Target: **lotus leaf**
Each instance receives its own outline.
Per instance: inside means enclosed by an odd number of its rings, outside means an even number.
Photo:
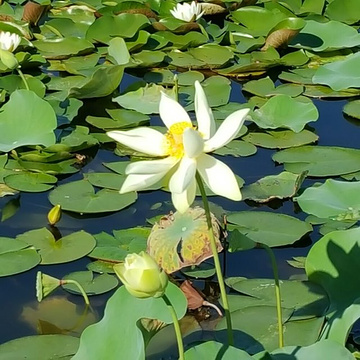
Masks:
[[[80,347],[72,360],[79,360],[83,359],[92,360],[97,360],[104,357],[108,360],[117,360],[120,353],[125,359],[140,360],[145,358],[144,342],[141,330],[137,326],[137,321],[143,318],[150,318],[157,319],[166,323],[171,323],[172,319],[167,307],[162,298],[151,298],[143,299],[135,298],[127,292],[123,285],[107,302],[103,319],[96,324],[84,330],[80,339]],[[175,309],[176,314],[179,320],[184,316],[187,306],[186,298],[181,291],[176,285],[169,283],[165,293],[168,298]],[[126,336],[114,336],[114,334],[126,334]]]
[[[360,119],[360,100],[357,100],[349,102],[344,106],[343,111],[346,115],[359,119]]]
[[[328,5],[324,14],[331,19],[349,24],[353,24],[358,22],[360,17],[360,12],[359,3],[355,0],[332,0]]]
[[[51,189],[57,181],[56,177],[51,175],[42,173],[37,173],[23,172],[21,173],[17,173],[10,175],[6,176],[4,180],[6,185],[12,188],[20,191],[31,192],[41,192],[46,191]]]
[[[257,151],[256,146],[248,142],[243,141],[239,140],[234,140],[230,142],[230,143],[223,147],[213,152],[215,154],[223,156],[227,156],[228,155],[236,157],[243,157],[252,155],[256,153]]]
[[[41,144],[47,147],[55,142],[55,135],[53,131],[57,125],[55,113],[51,106],[45,101],[38,97],[33,91],[25,90],[16,90],[11,94],[10,99],[2,108],[0,115],[0,151],[7,152],[18,147],[25,145],[36,145]]]

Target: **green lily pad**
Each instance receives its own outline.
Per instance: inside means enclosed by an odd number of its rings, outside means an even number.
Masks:
[[[326,292],[317,284],[307,281],[280,280],[280,283],[282,307],[295,310],[290,320],[296,320],[312,318],[324,315],[329,305],[329,301]],[[226,280],[227,285],[236,291],[240,293],[251,297],[255,300],[257,305],[276,305],[275,290],[275,284],[273,279],[247,279],[234,277]],[[242,308],[247,306],[244,296],[239,296],[238,302],[236,297],[232,297],[231,304],[232,311]]]
[[[9,175],[4,178],[5,184],[16,190],[30,192],[41,192],[46,191],[51,189],[57,181],[56,177],[48,174],[40,173],[34,173],[25,172]]]
[[[147,244],[147,239],[150,233],[150,228],[135,227],[133,228],[118,230],[113,230],[113,236],[104,232],[95,235],[96,242],[96,246],[88,256],[93,258],[107,261],[118,262],[124,261],[127,255],[133,253],[138,253],[146,250]]]
[[[314,176],[318,177],[340,175],[358,171],[360,170],[360,150],[356,149],[338,147],[316,146],[302,146],[304,147],[293,148],[280,151],[272,156],[273,160],[279,163],[283,163],[286,170],[290,172],[297,173],[308,171],[310,176]]]
[[[271,247],[290,245],[312,230],[311,225],[296,218],[283,214],[274,213],[259,211],[243,211],[229,214],[227,219],[230,224],[229,228],[233,229],[237,229],[240,233],[244,234],[252,240],[258,243],[263,243]]]
[[[259,109],[254,111],[252,115],[253,120],[260,128],[269,128],[273,129],[278,128],[288,128],[297,133],[301,131],[308,122],[315,121],[318,119],[318,112],[316,106],[309,100],[304,101],[299,99],[300,98],[295,99],[287,95],[276,95],[270,99]]]
[[[26,271],[34,267],[40,263],[41,259],[39,255],[34,248],[28,248],[28,244],[26,242],[16,239],[0,237],[0,277],[13,275],[19,273]]]
[[[0,360],[38,360],[61,359],[70,359],[71,356],[75,354],[79,345],[79,339],[76,337],[65,335],[38,335],[34,336],[29,336],[12,340],[0,345]]]
[[[305,190],[300,196],[295,199],[298,203],[302,210],[309,214],[315,215],[320,218],[331,218],[335,220],[360,220],[360,199],[358,199],[360,192],[360,182],[347,182],[328,179],[324,184],[310,187]]]
[[[228,62],[228,61],[234,57],[234,53],[229,48],[213,43],[209,44],[205,44],[195,48],[190,48],[188,51],[189,54],[193,56],[193,57],[202,61],[208,66],[212,68],[221,66]]]
[[[100,260],[96,260],[89,263],[86,267],[88,270],[94,272],[102,274],[106,273],[107,274],[114,274],[115,272],[113,269],[114,263],[112,262],[104,261]]]
[[[360,100],[353,100],[355,101],[351,101],[344,105],[343,112],[347,115],[357,119],[360,119]]]
[[[302,175],[285,172],[279,173],[281,174],[267,176],[263,178],[252,184],[243,187],[241,191],[244,200],[248,199],[262,203],[267,202],[275,198],[279,198],[281,199],[291,197],[295,195],[304,179]]]
[[[114,60],[113,63],[117,65],[126,65],[130,60],[130,55],[126,46],[125,40],[123,38],[119,37],[115,37],[109,41],[109,45],[108,52],[109,56]]]
[[[298,36],[293,39],[292,44],[298,47],[303,47],[317,52],[324,51],[331,51],[339,49],[350,48],[360,45],[360,34],[358,34],[357,30],[343,23],[337,21],[319,22],[312,20],[308,20],[304,28],[300,32]]]
[[[307,68],[303,69],[302,68],[298,69],[293,69],[289,71],[284,71],[279,75],[279,79],[286,81],[302,84],[313,84],[312,79],[312,78],[316,71],[316,69],[311,69]]]
[[[92,251],[96,243],[94,238],[88,233],[82,230],[71,234],[56,240],[50,231],[45,228],[33,230],[24,233],[17,236],[17,239],[27,243],[37,249],[41,257],[41,264],[58,264],[72,261],[83,257]]]
[[[55,135],[53,131],[57,127],[56,115],[50,104],[37,96],[34,92],[26,90],[16,90],[11,94],[10,99],[1,109],[0,118],[0,151],[7,152],[18,147],[26,145],[40,145],[48,146],[55,143]]]
[[[255,132],[250,132],[243,137],[243,140],[265,148],[276,149],[274,148],[282,149],[304,145],[318,141],[318,136],[312,132],[308,130],[303,130],[297,133],[289,130],[275,130],[277,131]]]
[[[63,210],[73,211],[80,213],[97,213],[115,211],[123,209],[136,201],[137,197],[135,192],[120,195],[118,191],[107,189],[102,189],[96,193],[92,185],[87,180],[81,180],[65,184],[58,187],[50,193],[49,198],[50,202],[54,205],[59,204]]]
[[[352,87],[360,88],[360,70],[358,65],[360,60],[360,53],[356,53],[348,56],[343,60],[338,61],[323,65],[316,71],[313,77],[313,82],[323,84],[330,86],[334,90],[338,91]]]
[[[214,265],[210,263],[204,262],[197,266],[186,267],[182,269],[181,268],[181,272],[187,276],[194,278],[206,278],[214,276],[216,272]]]
[[[235,343],[247,352],[254,353],[258,352],[264,349],[269,350],[275,350],[278,346],[277,314],[275,306],[263,305],[255,305],[231,312],[232,326],[235,331],[234,332]],[[288,309],[282,308],[282,321],[285,322],[289,319],[294,309]],[[226,322],[224,316],[216,326],[216,330],[226,330]],[[220,338],[220,335],[216,334],[216,338]],[[257,321],[253,320],[256,317]]]
[[[250,81],[244,84],[242,90],[253,94],[258,96],[267,97],[282,94],[287,95],[292,97],[296,97],[300,95],[304,90],[303,86],[295,84],[283,84],[276,87],[273,82],[268,76],[264,78]]]
[[[68,279],[77,281],[83,288],[87,295],[97,295],[108,292],[113,289],[117,286],[119,282],[117,277],[108,274],[104,274],[100,275],[94,277],[92,271],[79,271],[68,274],[61,280],[68,280]],[[65,282],[62,286],[66,291],[80,295],[82,295],[78,287],[71,283],[67,284]]]
[[[225,146],[221,148],[214,151],[214,155],[215,154],[223,156],[227,156],[228,155],[236,157],[244,157],[249,156],[255,154],[257,151],[257,147],[249,142],[247,142],[240,140],[233,140]]]
[[[85,173],[84,176],[84,180],[87,180],[91,184],[98,187],[102,188],[106,188],[116,190],[120,190],[121,187],[126,177],[125,175],[121,175],[112,173],[95,173],[91,172],[89,173]]]
[[[342,90],[336,91],[329,87],[330,86],[318,85],[307,85],[303,94],[304,95],[313,98],[341,98],[346,97],[344,98],[354,97],[360,95],[360,89],[350,88]]]
[[[358,22],[360,18],[360,12],[359,3],[355,0],[332,0],[328,5],[325,11],[325,15],[331,19],[349,24],[353,24]]]
[[[117,37],[127,38],[131,38],[141,29],[145,27],[149,24],[149,20],[146,16],[141,14],[135,14],[125,13],[114,16],[110,15],[106,15],[99,18],[90,26],[85,37],[91,41],[96,41],[108,44],[112,38]]]
[[[93,44],[87,40],[76,37],[67,37],[53,40],[49,39],[45,40],[38,40],[33,43],[34,45],[45,58],[49,58],[53,59],[64,58],[71,56],[78,55],[83,55],[88,53],[93,52],[94,48]]]

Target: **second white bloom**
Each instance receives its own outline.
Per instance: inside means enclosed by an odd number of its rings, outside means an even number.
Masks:
[[[215,122],[203,89],[198,81],[195,84],[195,111],[197,119],[197,130],[193,125],[185,109],[176,101],[162,92],[159,109],[160,116],[169,131],[165,134],[150,128],[142,127],[127,131],[113,131],[106,133],[120,143],[135,150],[149,155],[163,158],[156,160],[132,162],[126,169],[127,177],[120,191],[122,193],[139,190],[145,190],[160,180],[170,172],[169,188],[171,192],[173,204],[178,211],[185,212],[194,201],[196,193],[196,181],[195,176],[197,171],[211,191],[218,195],[234,200],[241,200],[241,194],[234,174],[226,164],[207,154],[226,145],[236,137],[250,109],[238,110],[227,117],[216,131]]]
[[[173,16],[174,17],[180,20],[188,22],[192,22],[199,19],[203,14],[201,10],[201,5],[196,3],[194,0],[191,4],[187,3],[179,4],[173,9],[169,11]]]

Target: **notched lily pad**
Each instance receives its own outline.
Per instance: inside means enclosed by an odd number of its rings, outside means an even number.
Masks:
[[[136,201],[137,197],[136,193],[132,192],[125,194],[119,194],[119,191],[108,189],[103,189],[95,193],[95,190],[89,182],[85,180],[81,180],[65,184],[58,187],[49,194],[49,200],[54,205],[60,205],[63,210],[73,211],[80,213],[98,213],[116,211],[123,209]]]
[[[48,174],[40,173],[21,172],[6,176],[4,180],[6,185],[12,188],[20,191],[31,192],[41,192],[46,191],[51,189],[57,181],[56,177]]]

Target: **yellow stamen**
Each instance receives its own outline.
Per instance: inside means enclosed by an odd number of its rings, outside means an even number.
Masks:
[[[187,122],[179,122],[172,125],[169,129],[165,136],[166,138],[165,144],[164,144],[167,154],[174,157],[179,158],[183,157],[184,153],[183,138],[183,134],[186,128],[194,128],[191,124]]]

